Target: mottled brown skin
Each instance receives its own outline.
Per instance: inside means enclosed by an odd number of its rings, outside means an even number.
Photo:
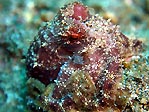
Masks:
[[[50,43],[49,43],[44,39],[43,35],[39,30],[39,38],[35,41],[32,44],[29,50],[29,54],[31,55],[28,57],[26,62],[27,62],[28,75],[31,77],[33,77],[39,80],[45,84],[47,85],[55,79],[56,79],[58,73],[60,69],[60,66],[64,63],[67,58],[67,53],[65,57],[61,58],[60,57],[55,51],[59,46],[57,40],[49,31],[48,36],[50,38],[52,42]],[[35,63],[34,60],[33,56],[30,54],[34,53],[36,59],[39,66],[30,65],[32,64],[30,63]],[[47,46],[41,46],[41,42],[43,42],[47,44]],[[39,41],[40,41],[40,43],[36,42]],[[34,48],[32,51],[32,47]],[[40,67],[41,62],[42,64]],[[48,30],[47,28],[46,30]]]
[[[52,30],[47,26],[44,26],[43,29],[42,27],[38,33],[38,37],[35,40],[31,45],[28,51],[28,53],[27,60],[26,60],[28,72],[28,76],[33,77],[39,80],[43,83],[47,85],[51,82],[53,82],[57,77],[58,71],[59,73],[60,68],[64,63],[64,62],[68,60],[68,57],[73,55],[73,54],[81,49],[89,43],[84,39],[80,40],[79,39],[80,37],[84,38],[84,29],[79,33],[77,33],[78,30],[73,28],[73,27],[68,29],[67,34],[67,36],[59,35],[56,34],[50,31]],[[73,18],[75,23],[78,19],[79,20],[78,16],[82,17],[83,20],[85,20],[89,14],[87,8],[83,6],[83,5],[79,3],[75,3],[74,8],[73,6],[74,13],[71,18]],[[32,52],[34,54],[38,64],[39,65],[42,63],[42,65],[33,67],[31,64],[35,63],[34,58],[34,56],[32,56]],[[54,21],[61,20],[62,20],[61,15],[62,12],[61,11],[59,15],[58,13],[58,18]],[[48,39],[45,39],[44,37],[45,33],[51,41],[49,43]],[[42,43],[46,44],[46,46],[42,46]],[[81,13],[77,12],[79,11],[83,11]],[[57,27],[56,25],[55,28]]]
[[[141,48],[136,46],[141,46],[141,42],[135,40],[132,42],[124,35],[119,31],[118,27],[114,25],[110,22],[103,19],[98,16],[96,16],[89,14],[88,8],[82,4],[77,2],[67,5],[61,9],[51,23],[47,23],[45,26],[40,29],[37,36],[34,41],[29,48],[27,57],[26,61],[28,73],[28,76],[36,79],[40,81],[47,86],[53,84],[54,86],[53,91],[48,94],[52,95],[46,99],[43,94],[40,100],[44,104],[42,105],[47,105],[46,108],[47,111],[52,110],[52,111],[61,112],[69,111],[73,109],[80,112],[85,111],[89,111],[91,112],[96,111],[100,111],[107,112],[108,110],[113,111],[123,111],[127,103],[127,99],[128,97],[127,92],[120,87],[119,84],[122,79],[123,61],[127,61],[135,54],[134,52]],[[124,98],[118,97],[122,95],[127,96]],[[48,100],[48,103],[43,101]],[[119,102],[124,102],[120,105]],[[131,45],[133,42],[133,46]]]

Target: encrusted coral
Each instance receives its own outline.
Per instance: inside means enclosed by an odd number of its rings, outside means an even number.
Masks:
[[[30,104],[36,106],[32,110],[44,111],[65,112],[94,112],[105,111],[103,112],[112,111],[123,111],[126,109],[130,94],[129,92],[129,88],[122,86],[121,85],[123,71],[127,66],[126,62],[130,62],[132,57],[138,54],[141,49],[142,45],[141,41],[137,40],[131,40],[121,33],[118,25],[113,25],[110,21],[104,19],[98,15],[92,15],[87,7],[82,4],[78,2],[74,2],[69,4],[62,8],[51,22],[47,22],[45,26],[41,27],[35,39],[32,43],[29,49],[26,61],[29,79],[28,84],[30,92],[30,99],[35,102]]]

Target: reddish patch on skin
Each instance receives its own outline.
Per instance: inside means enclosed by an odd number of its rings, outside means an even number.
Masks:
[[[89,17],[89,13],[88,8],[81,4],[77,2],[76,2],[70,7],[73,7],[72,12],[73,10],[73,14],[70,16],[69,17],[73,19],[73,24],[70,25],[68,30],[67,31],[66,33],[65,31],[65,35],[67,35],[67,37],[70,37],[74,39],[79,39],[85,36],[86,32],[86,26],[81,23],[83,23],[82,20],[84,21],[85,20]],[[63,13],[62,11],[61,13]]]
[[[74,108],[76,108],[76,105],[74,101],[70,98],[66,98],[63,103],[63,107],[65,107],[69,110],[71,110],[72,106]]]
[[[73,21],[73,25],[71,25],[66,33],[68,36],[69,37],[73,38],[74,39],[79,39],[86,36],[86,29],[87,29],[85,25],[83,25],[83,22],[79,20],[76,20],[76,17]]]
[[[108,79],[107,81],[106,79],[103,85],[103,89],[106,91],[110,91],[112,89],[114,84],[112,80],[111,82],[111,79]]]
[[[53,97],[55,99],[60,99],[62,96],[60,92],[62,88],[61,88],[57,86],[56,86],[53,92],[52,98]]]
[[[80,20],[80,16],[81,17],[83,21],[84,20],[89,16],[89,13],[86,7],[81,4],[77,3],[75,4],[73,9],[74,13],[72,16],[74,19],[79,20]]]
[[[68,35],[75,39],[82,37],[82,36],[84,32],[78,32],[78,29],[76,28],[70,28],[68,32]]]
[[[111,74],[113,72],[114,73],[118,73],[118,72],[120,69],[120,63],[117,63],[113,61],[113,62],[110,63],[108,69],[108,70]]]

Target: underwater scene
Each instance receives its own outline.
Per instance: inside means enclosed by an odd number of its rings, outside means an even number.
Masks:
[[[23,0],[0,0],[0,112],[149,112],[149,0]]]

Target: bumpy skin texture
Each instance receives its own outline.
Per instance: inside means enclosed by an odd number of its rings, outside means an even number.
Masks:
[[[129,61],[132,56],[137,52],[140,45],[132,46],[134,44],[128,38],[119,31],[119,27],[117,25],[113,25],[109,20],[105,20],[99,16],[90,14],[87,7],[77,2],[69,4],[62,8],[60,10],[53,20],[52,22],[48,22],[44,27],[41,27],[37,36],[31,45],[29,49],[26,61],[28,73],[28,76],[38,80],[47,86],[52,84],[52,90],[47,96],[42,94],[40,99],[43,103],[46,111],[55,111],[59,112],[68,111],[98,111],[121,111],[125,109],[127,102],[128,93],[125,92],[126,88],[122,88],[118,85],[122,79],[122,75],[123,67],[122,62]]]

